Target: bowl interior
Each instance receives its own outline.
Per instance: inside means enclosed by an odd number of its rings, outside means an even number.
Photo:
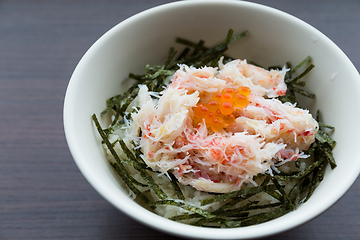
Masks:
[[[157,229],[181,236],[199,238],[208,238],[239,239],[265,236],[283,231],[299,225],[315,217],[330,207],[347,191],[358,175],[360,170],[359,151],[357,147],[360,128],[354,128],[360,116],[360,105],[351,103],[360,102],[360,81],[358,72],[342,51],[330,40],[317,30],[300,20],[287,14],[271,8],[247,2],[237,1],[185,1],[163,5],[138,14],[117,25],[100,38],[88,51],[80,61],[72,76],[67,91],[64,106],[64,120],[65,132],[69,147],[75,161],[84,176],[101,195],[116,207],[139,221]],[[248,29],[250,35],[229,46],[229,55],[238,58],[252,60],[264,66],[283,65],[288,61],[294,64],[298,63],[309,55],[312,57],[315,67],[307,77],[307,88],[316,94],[316,100],[304,100],[303,105],[315,113],[317,109],[321,110],[323,122],[337,127],[332,136],[339,143],[333,152],[338,165],[334,170],[327,169],[324,180],[317,189],[310,200],[295,211],[277,219],[256,226],[233,229],[209,229],[194,227],[170,221],[154,214],[146,210],[127,197],[127,191],[122,188],[106,161],[97,132],[93,125],[91,118],[92,113],[99,115],[106,105],[106,99],[126,90],[127,83],[123,81],[130,72],[143,74],[143,67],[147,64],[162,64],[171,46],[181,51],[184,47],[175,43],[175,37],[180,36],[195,41],[204,39],[208,47],[220,42],[224,39],[230,27],[237,33]],[[101,119],[104,128],[107,119]]]

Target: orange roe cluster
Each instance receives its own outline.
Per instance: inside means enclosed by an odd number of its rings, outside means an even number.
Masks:
[[[197,104],[197,106],[193,108],[195,118],[194,123],[196,124],[205,119],[205,123],[214,131],[218,131],[224,128],[227,124],[231,124],[235,121],[234,110],[237,108],[244,108],[248,103],[248,98],[251,92],[250,88],[242,86],[237,89],[229,88],[224,89],[220,92],[214,93],[211,99],[208,103],[204,104]]]

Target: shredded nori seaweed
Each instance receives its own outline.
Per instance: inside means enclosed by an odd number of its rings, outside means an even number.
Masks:
[[[224,54],[228,48],[228,44],[249,35],[247,31],[233,36],[233,30],[230,29],[224,41],[211,48],[205,46],[204,40],[194,42],[178,37],[175,42],[185,46],[184,50],[175,58],[177,53],[174,48],[170,48],[169,54],[163,65],[145,65],[145,74],[139,75],[130,73],[128,77],[136,82],[125,92],[108,99],[107,106],[100,114],[104,115],[113,110],[113,119],[110,127],[102,129],[95,114],[91,117],[104,143],[116,161],[110,163],[126,185],[138,198],[143,200],[149,207],[153,209],[160,205],[168,205],[186,210],[185,214],[174,216],[168,219],[176,221],[185,221],[192,225],[198,226],[232,228],[262,223],[281,216],[296,209],[298,205],[308,200],[324,177],[325,170],[328,164],[333,169],[336,165],[332,152],[336,145],[336,141],[331,138],[329,132],[334,130],[334,126],[326,125],[320,121],[320,111],[317,112],[316,119],[319,123],[319,130],[315,136],[315,140],[306,153],[311,155],[314,161],[301,171],[299,159],[295,164],[299,171],[291,172],[273,171],[272,175],[265,173],[255,176],[253,180],[262,179],[262,183],[255,187],[247,187],[229,193],[219,194],[201,201],[201,206],[219,203],[223,203],[216,210],[210,211],[182,202],[185,198],[179,186],[179,182],[171,172],[167,173],[171,186],[179,200],[169,199],[149,173],[154,171],[147,166],[141,157],[141,151],[134,141],[130,150],[123,140],[119,139],[112,143],[108,140],[109,134],[124,125],[126,119],[131,119],[131,112],[125,112],[138,94],[138,84],[145,84],[151,92],[161,92],[165,86],[167,78],[173,75],[178,68],[178,64],[186,64],[196,67],[211,66],[216,67],[220,57],[224,56],[224,63],[233,59]],[[309,56],[293,68],[290,62],[286,63],[285,67],[291,70],[286,72],[285,81],[287,88],[286,94],[277,98],[283,102],[289,102],[299,105],[296,100],[296,94],[300,94],[310,98],[315,98],[314,94],[304,89],[306,82],[302,79],[315,67],[311,62],[311,57]],[[272,197],[274,201],[265,205],[251,199],[260,194],[264,194]],[[141,183],[131,176],[124,165],[131,166],[139,172],[145,183]],[[150,189],[159,197],[159,201],[151,201],[136,186],[143,188]],[[120,158],[114,149],[115,144],[120,144],[127,158]],[[272,66],[267,69],[282,69],[282,66]],[[286,184],[293,184],[290,190],[285,189]],[[302,68],[306,69],[295,77],[295,74]],[[259,66],[250,60],[247,61],[252,64]]]
[[[133,181],[129,180],[133,179],[124,166],[121,160],[116,152],[112,146],[112,145],[108,139],[106,134],[103,131],[97,118],[95,114],[92,115],[93,122],[94,122],[97,129],[104,142],[108,148],[114,158],[116,162],[116,164],[112,164],[112,165],[116,171],[120,173],[119,175],[123,180],[132,192],[146,203],[149,203],[150,201],[140,190],[135,187]]]
[[[206,199],[201,201],[201,204],[202,206],[216,202],[224,201],[224,200],[237,197],[244,196],[251,194],[255,194],[260,192],[264,192],[271,191],[275,189],[275,186],[273,185],[265,185],[267,186],[254,187],[244,188],[237,191],[229,192],[231,193],[226,193],[218,195],[215,197]]]
[[[178,198],[182,200],[185,200],[185,198],[178,184],[179,184],[178,180],[176,178],[172,173],[168,172],[169,177],[171,178],[170,182]]]

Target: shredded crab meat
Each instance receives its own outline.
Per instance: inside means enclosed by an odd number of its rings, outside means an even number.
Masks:
[[[274,70],[269,71],[249,64],[244,60],[235,60],[223,65],[221,60],[218,68],[206,67],[198,69],[184,65],[175,73],[169,86],[161,92],[159,98],[153,99],[146,86],[140,85],[138,100],[139,111],[132,114],[132,122],[128,126],[130,135],[135,136],[140,128],[142,135],[139,139],[143,159],[150,168],[165,174],[170,170],[182,184],[189,185],[199,190],[208,192],[225,193],[240,189],[244,183],[254,183],[253,177],[260,173],[269,172],[272,168],[289,161],[307,157],[303,152],[314,142],[314,138],[318,128],[318,123],[314,120],[309,112],[290,104],[281,102],[274,98],[285,94],[286,88],[284,81],[285,69],[280,71]],[[226,88],[237,88],[243,85],[251,89],[249,104],[245,107],[236,111],[234,122],[215,132],[208,127],[204,121],[194,125],[194,117],[193,108],[199,103],[208,102],[212,94],[221,91]]]

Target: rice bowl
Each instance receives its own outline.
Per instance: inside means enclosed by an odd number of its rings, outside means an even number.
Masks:
[[[313,28],[301,21],[284,13],[260,5],[242,2],[225,1],[217,2],[190,1],[170,4],[151,9],[122,22],[99,39],[86,54],[77,67],[69,84],[64,109],[64,121],[66,134],[70,149],[76,162],[86,178],[101,194],[115,206],[136,219],[150,226],[176,235],[199,238],[219,238],[232,239],[241,237],[250,238],[273,234],[299,225],[318,215],[338,200],[350,186],[359,173],[359,162],[351,162],[352,167],[350,175],[346,169],[351,158],[357,160],[357,152],[352,136],[356,136],[356,129],[351,129],[349,125],[355,125],[358,109],[349,110],[341,108],[346,98],[339,98],[337,102],[331,101],[331,96],[342,94],[336,90],[342,87],[348,93],[354,96],[359,89],[359,77],[357,71],[346,57],[330,40]],[[224,35],[230,26],[240,32],[245,29],[251,32],[250,38],[238,45],[232,46],[230,54],[256,61],[263,65],[281,64],[287,61],[299,62],[310,54],[316,66],[310,77],[318,80],[309,82],[309,88],[315,91],[317,98],[312,107],[306,100],[302,103],[312,111],[321,108],[325,122],[335,126],[334,138],[339,142],[334,152],[339,167],[332,171],[328,169],[324,180],[308,202],[295,211],[275,220],[249,228],[223,229],[203,229],[169,221],[157,216],[134,203],[127,195],[127,191],[123,189],[107,163],[95,132],[89,117],[95,112],[101,112],[104,108],[105,100],[125,88],[112,79],[124,79],[129,72],[141,72],[144,65],[148,63],[159,64],[166,56],[168,48],[159,46],[173,46],[173,39],[178,36],[189,36],[192,40],[203,39],[212,44],[220,39],[215,35]],[[171,22],[149,36],[142,42],[131,44],[131,51],[125,50],[132,40],[139,38],[149,25],[165,22]],[[227,13],[225,17],[209,24],[213,20],[197,11],[205,8],[210,15],[216,12]],[[328,191],[341,177],[343,184],[342,188],[335,191]],[[85,78],[88,82],[83,90],[84,97],[79,100],[76,96],[84,85]],[[190,16],[182,21],[176,20],[184,10]],[[295,26],[298,30],[293,34],[282,34]],[[351,82],[351,87],[341,84],[340,78]],[[322,55],[323,51],[332,55],[331,61]],[[235,22],[245,22],[244,26],[232,26]],[[338,73],[335,80],[330,79],[334,72]],[[252,16],[254,11],[258,13],[255,20]],[[145,49],[149,49],[146,55],[141,52]],[[101,64],[100,59],[108,64]],[[103,121],[104,126],[110,123]],[[277,36],[282,36],[281,42]],[[345,120],[350,123],[344,125]],[[78,132],[84,133],[81,137]],[[316,36],[317,42],[313,41]],[[100,82],[105,80],[106,84]],[[343,116],[353,116],[348,118]]]

